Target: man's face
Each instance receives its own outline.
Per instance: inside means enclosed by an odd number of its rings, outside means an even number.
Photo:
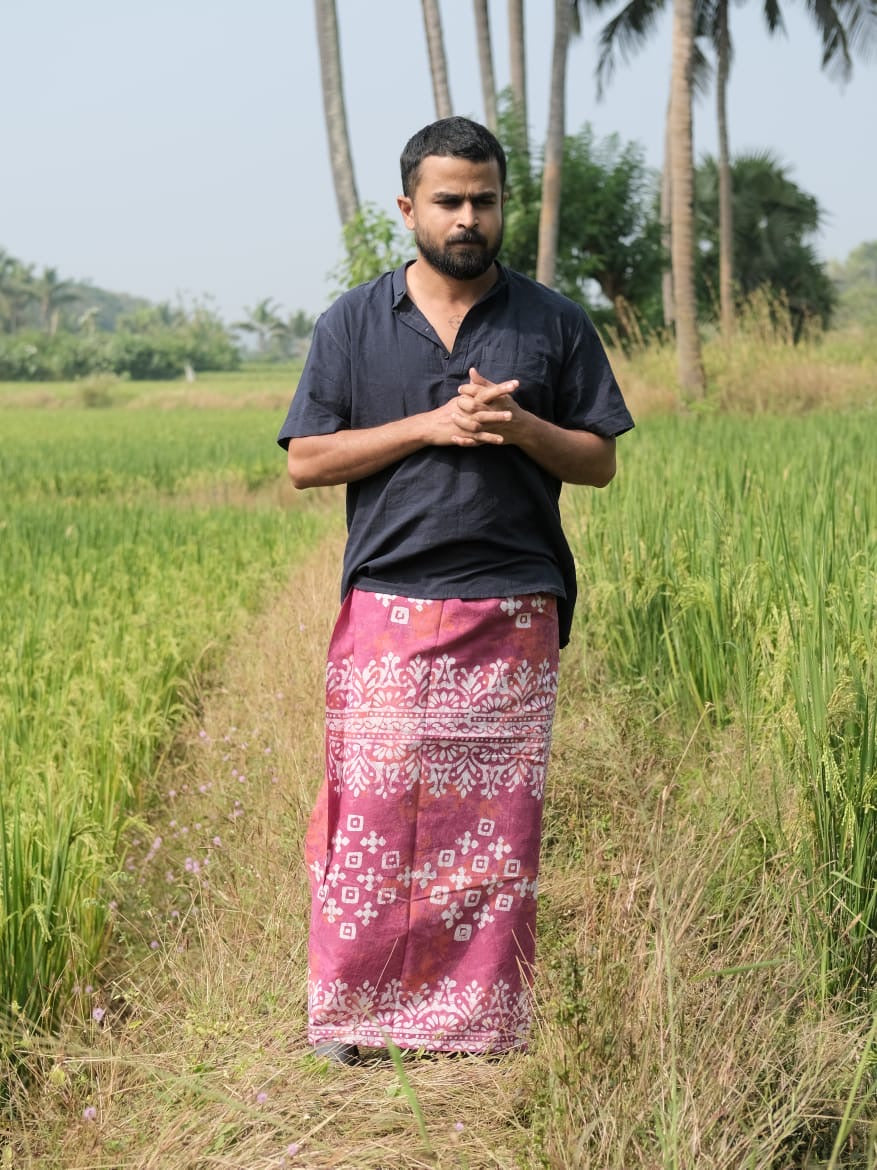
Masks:
[[[420,256],[436,270],[456,280],[471,280],[480,277],[490,269],[500,249],[503,229],[503,197],[498,163],[494,159],[487,162],[474,162],[456,157],[427,156],[420,165],[411,198],[402,196],[397,201],[407,227],[413,231]]]

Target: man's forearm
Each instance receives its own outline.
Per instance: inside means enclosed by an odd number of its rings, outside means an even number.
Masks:
[[[427,446],[475,446],[485,442],[498,444],[503,441],[498,435],[487,433],[474,437],[469,429],[471,423],[458,398],[454,397],[436,409],[407,417],[373,428],[343,430],[325,435],[308,436],[291,440],[288,449],[288,467],[290,476],[297,489],[353,482],[371,475]],[[487,408],[480,416],[491,426],[511,421],[511,411]]]
[[[514,429],[509,428],[508,441],[513,442],[532,459],[552,475],[564,482],[602,487],[609,483],[616,473],[615,439],[608,439],[591,432],[565,429],[522,410],[521,416],[515,419]]]
[[[397,420],[379,427],[338,431],[334,433],[291,439],[288,450],[288,472],[296,488],[333,485],[355,481],[366,477],[413,453],[425,445],[422,425],[417,416]]]

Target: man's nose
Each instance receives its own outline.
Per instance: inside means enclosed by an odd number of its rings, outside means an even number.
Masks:
[[[458,217],[461,226],[474,227],[478,221],[477,211],[473,202],[468,200],[461,203]]]

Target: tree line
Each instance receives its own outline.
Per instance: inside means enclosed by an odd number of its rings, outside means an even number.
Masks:
[[[797,188],[784,166],[769,152],[732,159],[726,98],[733,56],[730,0],[672,0],[672,60],[669,66],[664,162],[659,191],[637,191],[634,234],[613,235],[622,224],[596,221],[584,228],[598,233],[587,277],[596,279],[623,328],[623,304],[654,319],[656,286],[660,288],[660,321],[676,336],[680,384],[695,395],[704,389],[699,326],[706,316],[716,316],[727,339],[733,335],[738,307],[751,289],[769,283],[786,299],[799,326],[810,315],[827,322],[833,303],[832,285],[815,256],[811,241],[822,214],[815,200]],[[582,266],[571,276],[571,255],[584,250],[564,233],[568,204],[581,202],[580,177],[593,141],[588,129],[568,137],[564,117],[568,52],[571,39],[580,35],[585,0],[554,0],[548,124],[540,159],[534,160],[529,140],[524,0],[507,0],[510,84],[505,125],[496,92],[487,0],[472,0],[486,124],[501,135],[515,169],[508,218],[528,233],[526,270],[544,284],[581,295]],[[349,276],[363,272],[363,240],[381,224],[373,209],[363,209],[358,197],[346,118],[336,0],[314,0],[324,109],[334,187],[347,250],[359,251]],[[822,44],[822,67],[834,78],[849,78],[855,55],[877,44],[876,0],[822,0],[806,9]],[[608,85],[619,63],[650,39],[668,0],[591,0],[587,6],[602,13],[617,9],[599,33],[598,90]],[[437,118],[453,114],[439,0],[420,0]],[[695,89],[705,90],[714,75],[719,156],[694,167],[691,112]],[[626,249],[628,262],[643,266],[650,275],[628,273],[628,289],[636,283],[638,299],[630,300],[604,266],[601,283],[599,257]],[[780,264],[765,265],[779,237],[784,210],[795,234]],[[779,0],[763,0],[764,25],[769,35],[785,30]],[[642,174],[632,176],[630,152],[621,166],[632,182],[642,184]],[[612,172],[626,149],[616,144]],[[513,264],[521,262],[506,246],[505,257]],[[522,207],[511,202],[523,193]]]
[[[40,271],[0,248],[0,381],[71,379],[97,374],[155,380],[194,375],[199,371],[236,369],[245,357],[284,361],[300,355],[313,328],[313,318],[301,310],[285,316],[273,299],[267,298],[245,311],[244,319],[227,326],[206,299],[187,304],[151,303],[142,298],[115,293],[61,277],[55,267],[45,267]],[[252,346],[242,345],[243,339],[252,340]]]

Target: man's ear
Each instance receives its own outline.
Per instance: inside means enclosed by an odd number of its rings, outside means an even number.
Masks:
[[[412,212],[413,210],[413,202],[411,198],[404,195],[399,195],[396,201],[403,218],[406,227],[413,231],[414,225]]]

